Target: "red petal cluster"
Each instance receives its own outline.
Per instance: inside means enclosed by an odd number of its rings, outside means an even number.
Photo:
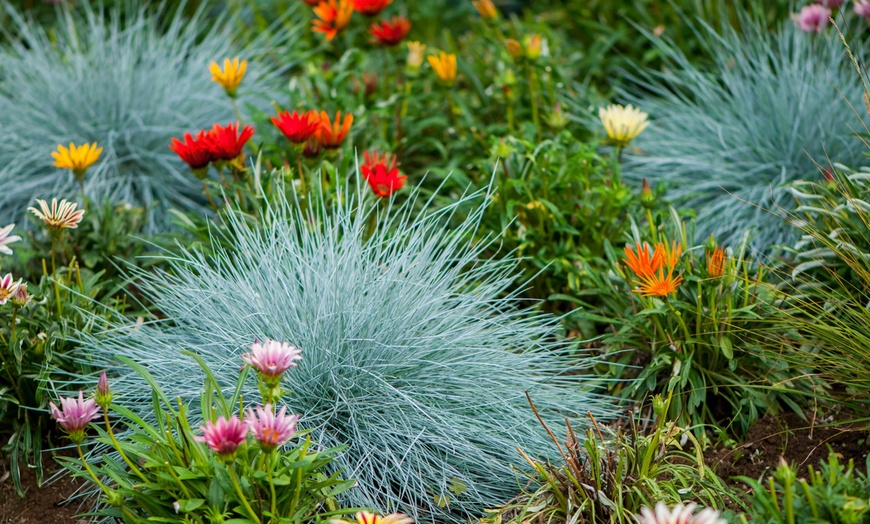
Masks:
[[[254,134],[254,128],[246,124],[239,133],[239,123],[235,122],[222,126],[216,123],[213,127],[205,136],[208,143],[208,147],[216,161],[230,161],[235,159],[240,156],[244,147],[247,142]]]
[[[270,118],[273,123],[284,135],[291,143],[298,144],[304,144],[311,138],[317,135],[321,126],[319,113],[315,111],[310,111],[300,114],[295,110],[292,114],[288,111],[279,111],[278,116]]]
[[[354,10],[368,16],[374,16],[378,14],[389,5],[392,3],[392,0],[353,0],[353,4]]]
[[[373,37],[372,42],[387,46],[397,46],[407,36],[411,28],[411,22],[406,17],[400,16],[396,16],[389,20],[384,20],[375,23],[370,27],[369,32]]]
[[[198,133],[195,138],[189,133],[185,133],[183,142],[173,137],[169,148],[173,151],[193,170],[199,170],[205,168],[212,162],[213,156],[208,144],[206,136],[207,132],[203,130]]]
[[[379,197],[388,197],[404,186],[407,176],[401,174],[397,166],[397,162],[396,158],[389,154],[380,155],[376,152],[370,153],[365,151],[364,156],[364,163],[361,167],[363,176],[369,184],[373,192]]]

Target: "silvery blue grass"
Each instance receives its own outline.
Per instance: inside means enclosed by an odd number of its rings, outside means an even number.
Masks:
[[[242,110],[250,101],[266,108],[271,97],[264,92],[282,88],[277,76],[292,63],[294,54],[285,54],[284,44],[294,40],[302,22],[286,23],[282,29],[243,47],[233,46],[228,19],[208,20],[202,7],[189,19],[180,14],[170,16],[161,8],[136,7],[140,3],[119,1],[108,13],[88,2],[61,7],[58,25],[50,30],[30,20],[7,3],[1,5],[10,15],[16,28],[11,37],[14,44],[0,48],[0,193],[0,221],[20,220],[21,212],[37,198],[79,194],[74,177],[69,172],[54,167],[50,154],[59,144],[96,142],[105,149],[98,163],[89,169],[85,183],[87,195],[98,202],[106,198],[151,208],[152,230],[166,225],[168,208],[203,210],[202,186],[168,147],[173,136],[236,119],[230,101],[220,86],[211,81],[208,65],[212,61],[237,56],[249,59],[250,67],[239,94]],[[262,59],[269,51],[282,55],[281,68]]]
[[[626,156],[626,177],[669,181],[669,197],[697,209],[699,239],[713,232],[722,244],[737,245],[747,227],[758,231],[753,245],[761,250],[795,237],[794,229],[779,217],[783,209],[791,211],[796,205],[786,186],[797,179],[817,180],[821,177],[817,163],[828,166],[829,160],[851,165],[865,161],[863,142],[855,137],[855,131],[864,132],[864,107],[860,77],[853,67],[836,32],[831,29],[816,35],[797,30],[791,20],[782,21],[782,26],[772,31],[746,12],[739,17],[740,30],[729,27],[718,31],[698,21],[694,29],[713,63],[705,64],[686,56],[677,46],[664,41],[657,44],[671,64],[661,72],[647,72],[634,78],[634,88],[624,94],[629,101],[650,113],[653,124],[634,144],[641,152]],[[861,39],[860,30],[852,35]]]
[[[300,210],[294,203],[278,202],[260,225],[233,217],[226,235],[213,238],[214,249],[206,253],[187,251],[166,258],[167,271],[138,274],[140,287],[166,319],[139,326],[119,320],[100,334],[82,337],[92,366],[109,367],[121,398],[116,402],[148,415],[151,395],[148,386],[113,358],[121,354],[141,362],[157,377],[170,397],[198,398],[201,380],[180,350],[194,350],[229,388],[239,372],[239,358],[255,339],[284,340],[303,351],[297,369],[283,381],[290,413],[300,413],[300,427],[313,429],[312,438],[322,446],[350,445],[334,463],[359,484],[345,495],[349,505],[408,512],[423,521],[461,522],[515,496],[520,486],[511,465],[520,463],[516,448],[544,452],[554,447],[524,397],[528,391],[547,423],[558,427],[566,416],[582,427],[589,411],[606,419],[616,412],[611,399],[599,395],[586,374],[593,360],[560,340],[559,319],[525,307],[515,294],[516,260],[483,258],[495,246],[474,239],[489,194],[469,195],[438,211],[418,201],[418,194],[380,219],[372,238],[365,239],[374,205],[344,189],[344,204]],[[455,216],[461,208],[473,210],[465,220]],[[257,396],[253,380],[246,398]]]

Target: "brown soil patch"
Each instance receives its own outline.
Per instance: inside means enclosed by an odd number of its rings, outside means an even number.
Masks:
[[[866,460],[870,447],[870,435],[867,422],[842,423],[853,418],[849,412],[835,412],[814,421],[805,421],[794,413],[763,417],[750,429],[744,444],[733,448],[710,448],[705,453],[705,461],[720,476],[736,487],[744,487],[732,477],[743,476],[756,479],[777,467],[781,457],[790,463],[798,466],[800,477],[806,474],[808,464],[818,470],[818,464],[827,459],[830,450],[838,454],[842,464],[853,459],[857,470],[866,471]]]
[[[65,502],[81,483],[66,475],[50,483],[44,483],[42,487],[37,486],[35,472],[29,469],[22,470],[22,483],[26,491],[26,498],[21,498],[15,490],[9,474],[8,462],[0,460],[0,519],[0,524],[75,524],[80,520],[75,517],[81,512],[79,501]],[[43,459],[45,478],[50,478],[53,473],[62,469],[48,452]]]

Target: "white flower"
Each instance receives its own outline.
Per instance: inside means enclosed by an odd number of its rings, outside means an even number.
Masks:
[[[604,108],[603,106],[599,111],[599,117],[610,140],[620,146],[625,146],[645,130],[648,125],[648,114],[630,105],[624,106],[614,104]]]
[[[10,235],[15,225],[16,224],[11,224],[7,226],[0,228],[0,254],[12,255],[13,251],[6,245],[20,240],[21,240],[21,237],[14,235]]]
[[[654,513],[651,509],[645,507],[641,508],[641,514],[636,516],[637,524],[727,524],[726,520],[721,518],[720,512],[707,507],[695,515],[696,504],[690,503],[686,505],[678,504],[671,509],[663,502],[657,502]]]

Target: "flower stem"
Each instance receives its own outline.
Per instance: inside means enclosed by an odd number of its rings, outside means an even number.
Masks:
[[[90,466],[89,462],[85,458],[80,444],[76,442],[76,447],[80,458],[84,467],[96,484],[107,494],[114,492],[100,481],[99,477],[95,473]]]
[[[267,472],[270,489],[271,499],[271,521],[274,522],[277,517],[277,499],[272,470],[273,468],[273,463],[275,455],[275,450],[273,449],[268,454],[267,458],[268,462],[267,467]]]
[[[249,515],[257,524],[261,524],[261,521],[250,505],[245,496],[231,463],[228,467],[231,479],[238,495],[239,495],[241,502],[245,508]]]
[[[147,483],[148,479],[143,474],[128,457],[121,447],[114,434],[108,415],[108,409],[103,409],[104,422],[113,445],[120,455],[130,468],[142,481]]]

